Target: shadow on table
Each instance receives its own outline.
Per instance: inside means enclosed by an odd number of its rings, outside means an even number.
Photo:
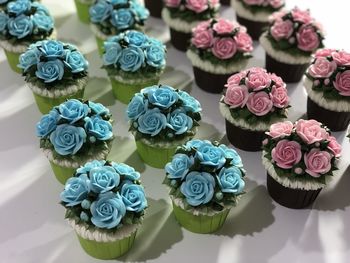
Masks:
[[[195,139],[207,140],[214,141],[220,141],[222,137],[222,135],[215,125],[213,125],[202,120],[201,122],[200,120],[200,128],[199,128],[195,137]]]

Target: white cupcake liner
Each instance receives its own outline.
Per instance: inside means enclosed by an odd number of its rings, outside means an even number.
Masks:
[[[193,28],[197,26],[201,21],[194,21],[190,23],[189,23],[178,18],[175,19],[171,18],[169,10],[167,8],[163,8],[162,13],[162,17],[166,24],[173,29],[180,32],[187,33],[191,33]]]

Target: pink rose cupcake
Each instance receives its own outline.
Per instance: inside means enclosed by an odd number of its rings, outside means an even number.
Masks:
[[[286,85],[281,78],[273,74],[268,73],[265,69],[259,68],[252,68],[240,72],[230,77],[226,85],[227,88],[220,102],[220,111],[226,121],[226,132],[228,139],[235,147],[248,151],[257,151],[261,150],[262,142],[265,136],[265,132],[269,130],[270,126],[274,123],[284,120],[287,116],[287,110],[289,107],[289,98],[287,92]]]
[[[263,163],[267,171],[267,188],[270,195],[276,202],[286,207],[298,209],[307,207],[312,204],[320,192],[326,185],[337,168],[337,162],[341,155],[341,147],[325,126],[315,120],[303,120],[301,119],[294,124],[288,121],[272,124],[268,133],[268,138],[264,141],[263,152]]]
[[[219,0],[164,0],[164,7],[162,11],[162,17],[165,22],[170,28],[170,32],[171,42],[173,46],[177,49],[181,51],[186,51],[188,47],[191,36],[192,28],[196,27],[197,24],[210,18],[214,18],[218,13],[220,5]]]
[[[315,119],[325,124],[331,131],[342,131],[346,130],[350,122],[350,53],[332,49],[321,49],[316,52],[315,57],[306,72],[304,80],[304,85],[308,94],[307,109],[307,116],[311,119]]]
[[[246,33],[245,28],[236,23],[226,19],[220,18],[202,22],[192,30],[191,44],[187,52],[187,56],[192,62],[195,80],[198,87],[208,92],[215,93],[221,93],[229,77],[233,74],[245,68],[251,55],[253,48],[253,42],[250,36]]]
[[[145,6],[150,12],[150,15],[153,17],[157,18],[161,18],[161,13],[163,6],[163,0],[144,0]]]
[[[284,6],[285,2],[284,0],[232,0],[232,5],[235,10],[237,19],[238,22],[246,27],[248,32],[254,40],[258,40],[263,31],[268,25],[269,20],[269,16],[273,13],[280,10]]]
[[[287,82],[297,82],[301,79],[311,60],[311,55],[318,49],[323,47],[324,34],[321,25],[312,18],[308,10],[301,10],[296,7],[290,11],[282,11],[274,13],[270,18],[270,24],[268,30],[261,35],[259,40],[266,52],[266,69],[271,72],[273,72],[280,76]]]

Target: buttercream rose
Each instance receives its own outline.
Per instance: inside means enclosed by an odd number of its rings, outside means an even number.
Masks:
[[[126,111],[127,117],[131,120],[135,120],[140,116],[147,110],[148,106],[148,101],[145,101],[142,95],[140,94],[136,94],[132,99],[128,105]]]
[[[86,117],[89,111],[89,109],[88,105],[76,99],[71,99],[59,105],[59,111],[62,118],[66,120],[70,123],[75,123],[81,120]]]
[[[161,68],[165,67],[165,52],[164,47],[156,45],[157,46],[151,45],[145,50],[145,53],[146,63],[151,66],[157,68]]]
[[[350,53],[344,51],[340,51],[338,52],[333,52],[332,55],[333,59],[339,67],[340,66],[350,66]]]
[[[63,78],[64,72],[64,65],[62,61],[58,59],[54,59],[56,60],[52,60],[45,62],[39,62],[37,65],[37,70],[35,73],[38,78],[43,80],[45,83],[49,83],[53,82],[57,80],[61,80]]]
[[[18,16],[30,10],[31,6],[31,2],[29,1],[24,1],[18,0],[20,1],[10,1],[7,5],[7,11],[11,14]]]
[[[195,29],[193,33],[193,37],[192,37],[191,41],[194,46],[198,48],[204,48],[202,49],[208,48],[212,45],[214,37],[213,38],[213,33],[211,29]]]
[[[287,91],[288,90],[284,87],[273,87],[271,91],[271,99],[273,103],[273,107],[274,106],[278,108],[284,108],[288,106],[289,104],[289,99]]]
[[[217,177],[220,188],[223,193],[241,194],[243,190],[245,185],[244,179],[243,181],[242,177],[242,173],[240,169],[236,167],[232,167],[226,168],[222,168],[219,173]]]
[[[85,165],[77,169],[77,174],[86,174],[90,172],[93,168],[100,167],[104,166],[106,162],[105,160],[93,160],[93,161],[85,163]]]
[[[242,71],[240,72],[235,74],[230,77],[229,78],[227,81],[226,87],[234,86],[239,85],[242,79],[245,78],[246,74],[246,71]]]
[[[308,72],[312,77],[317,78],[327,78],[331,76],[336,69],[337,68],[337,64],[333,61],[329,61],[329,60],[323,57],[320,57],[316,59],[315,63],[310,66],[308,70]]]
[[[59,115],[57,111],[56,110],[52,110],[48,113],[50,114],[43,115],[40,121],[40,122],[37,123],[36,128],[36,135],[41,138],[45,137],[48,135],[56,128],[57,124],[56,125],[58,118],[59,120]]]
[[[254,91],[258,91],[270,86],[271,82],[271,79],[268,73],[264,70],[254,70],[254,67],[249,73],[247,76],[246,80],[245,78],[245,83],[249,89],[253,89]]]
[[[185,133],[191,129],[192,129],[193,123],[193,122],[192,118],[187,115],[185,110],[183,108],[179,108],[168,114],[167,119],[168,123],[165,125],[174,131],[176,135],[184,134]]]
[[[65,51],[62,43],[58,41],[54,40],[49,40],[41,42],[40,50],[46,57],[50,59],[57,58],[63,58],[65,54]]]
[[[132,30],[131,31],[127,31],[124,38],[126,42],[130,44],[138,47],[142,47],[148,42],[148,38],[147,37],[144,33],[138,31]]]
[[[206,140],[203,141],[203,140],[194,139],[189,141],[185,144],[185,148],[188,150],[191,150],[193,148],[198,149],[201,145],[206,144],[204,143],[210,144],[210,142]]]
[[[84,56],[78,51],[72,51],[68,50],[66,53],[66,59],[65,64],[71,69],[72,73],[77,73],[82,72],[87,70],[88,66],[88,64],[87,60],[85,60]]]
[[[237,49],[240,51],[245,52],[249,52],[253,51],[253,41],[252,39],[247,33],[243,32],[238,32],[235,36],[234,38],[237,44]]]
[[[340,157],[341,155],[342,148],[340,144],[339,144],[334,136],[329,136],[328,138],[329,142],[327,148],[332,151],[335,157]]]
[[[282,140],[277,143],[276,147],[272,150],[271,154],[272,158],[278,167],[282,168],[283,169],[289,169],[293,167],[294,165],[299,163],[302,157],[301,146],[298,142],[285,140]]]
[[[103,56],[103,61],[104,65],[115,65],[118,63],[119,57],[120,59],[122,49],[119,43],[113,42],[111,40],[104,43],[105,54],[104,52]]]
[[[96,167],[91,169],[89,174],[90,182],[90,187],[92,191],[99,194],[100,193],[105,193],[111,190],[119,185],[120,181],[120,177],[112,166],[103,166],[101,167]]]
[[[138,130],[142,133],[151,135],[152,137],[155,136],[161,132],[161,130],[165,128],[167,123],[166,117],[163,113],[162,114],[158,108],[154,108],[141,115],[138,119]]]
[[[42,13],[35,13],[33,16],[33,22],[36,27],[41,30],[47,31],[47,32],[53,29],[54,27],[54,21],[52,17],[48,15],[46,15]]]
[[[212,145],[211,143],[202,143],[198,148],[196,154],[197,158],[199,159],[201,164],[204,165],[212,166],[218,169],[222,167],[226,162],[225,153],[223,149]]]
[[[99,140],[103,141],[111,139],[113,137],[112,126],[110,122],[108,121],[103,120],[100,116],[94,116],[90,118],[89,117],[85,118],[85,122],[84,126],[88,134],[93,136]]]
[[[113,6],[106,0],[100,0],[95,3],[95,4],[91,6],[89,10],[90,20],[94,23],[100,23],[105,20],[109,17],[113,9]]]
[[[189,168],[193,165],[194,161],[194,159],[189,157],[185,154],[178,154],[174,155],[171,162],[166,164],[165,169],[166,172],[168,173],[167,178],[172,179],[179,179],[183,180],[189,171]]]
[[[141,67],[145,60],[145,56],[143,50],[137,47],[131,46],[128,47],[122,50],[120,59],[118,61],[122,70],[127,71],[135,72],[136,71]]]
[[[214,31],[218,34],[229,34],[233,32],[234,28],[234,24],[230,21],[226,19],[221,19],[223,18],[219,19],[218,20],[213,26]]]
[[[273,8],[277,9],[283,6],[284,2],[283,0],[269,0],[268,2],[270,6],[274,7]]]
[[[185,4],[187,8],[195,12],[196,13],[200,13],[208,9],[208,0],[186,0],[186,4]]]
[[[202,109],[200,104],[198,100],[197,100],[186,92],[181,90],[179,91],[178,92],[179,98],[182,100],[184,109],[187,111],[191,112],[196,113],[200,112]]]
[[[305,143],[310,144],[324,140],[328,137],[327,131],[323,128],[321,127],[321,123],[320,123],[315,120],[298,120],[296,124],[296,131],[298,135],[302,138]]]
[[[32,66],[37,64],[40,60],[40,53],[37,51],[39,50],[27,50],[26,52],[21,54],[19,58],[19,63],[18,67],[24,70],[25,73],[31,66]]]
[[[159,88],[149,90],[148,95],[149,102],[152,104],[166,109],[173,105],[178,99],[178,95],[173,88],[164,85]]]
[[[270,131],[265,133],[267,134],[274,139],[277,138],[281,137],[285,137],[291,135],[293,128],[293,123],[289,121],[283,121],[285,122],[280,122],[272,124],[270,127]]]
[[[94,113],[94,114],[99,115],[101,116],[110,114],[110,113],[109,109],[105,107],[105,106],[100,103],[97,103],[90,101],[89,100],[88,104],[91,109]]]
[[[122,186],[121,191],[121,196],[127,211],[131,211],[137,213],[143,211],[147,206],[147,201],[145,195],[144,190],[142,186],[130,183],[126,183]]]
[[[278,19],[273,25],[270,30],[271,35],[272,35],[275,40],[287,39],[292,35],[293,31],[293,22],[290,20],[286,20]]]
[[[269,96],[266,92],[258,92],[256,93],[250,93],[250,94],[247,101],[247,107],[250,112],[257,116],[263,116],[269,113],[273,107],[273,103]]]
[[[7,23],[7,25],[10,35],[14,36],[19,39],[20,39],[24,38],[32,33],[34,25],[32,20],[27,16],[26,16],[22,14],[14,18],[10,18]]]
[[[243,108],[245,106],[248,99],[249,94],[248,89],[245,85],[237,85],[235,86],[229,86],[226,91],[224,98],[224,102],[230,106],[230,108],[235,108],[239,107]]]
[[[333,83],[334,87],[338,90],[340,95],[346,96],[350,96],[350,70],[347,70],[343,72],[339,72],[336,76],[336,78],[334,82]]]
[[[311,22],[312,22],[313,18],[310,15],[310,14],[309,10],[301,10],[298,8],[294,8],[291,12],[292,16],[294,20],[302,23],[307,24]]]
[[[89,191],[89,181],[87,176],[85,175],[81,175],[78,177],[73,177],[69,178],[65,184],[65,186],[64,190],[60,194],[60,199],[69,207],[74,206],[81,203],[83,200],[87,198]]]
[[[140,173],[138,172],[132,167],[123,163],[114,163],[113,161],[112,165],[119,175],[123,176],[125,180],[132,180],[130,181],[139,180],[140,178]]]
[[[119,30],[124,30],[129,28],[132,27],[135,22],[135,20],[131,10],[130,10],[126,8],[122,8],[112,11],[111,17],[111,21],[112,25],[116,27]]]
[[[333,52],[337,51],[335,49],[323,48],[325,49],[320,49],[316,51],[314,55],[316,58],[323,57],[331,56]]]
[[[237,45],[233,38],[227,37],[223,38],[218,38],[214,40],[212,51],[215,56],[220,59],[228,59],[232,58],[235,54],[237,50]]]
[[[243,167],[243,164],[241,158],[237,152],[237,151],[231,148],[228,148],[226,145],[222,144],[218,147],[224,150],[225,154],[225,158],[230,159],[231,159],[231,164],[232,164],[238,167]]]
[[[312,176],[317,178],[331,170],[331,162],[332,156],[326,151],[322,151],[316,148],[313,148],[310,152],[304,155],[304,160],[306,167],[306,168],[305,172]]]
[[[320,43],[320,39],[313,26],[311,25],[302,25],[296,35],[297,36],[298,48],[304,51],[308,52],[316,50],[319,47]]]

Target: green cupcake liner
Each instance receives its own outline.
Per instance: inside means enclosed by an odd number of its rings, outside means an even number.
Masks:
[[[82,23],[89,24],[90,22],[89,8],[92,6],[89,4],[82,3],[78,0],[74,0],[76,6],[77,14],[79,19]]]
[[[78,92],[71,95],[54,98],[44,97],[34,93],[33,94],[39,110],[42,114],[46,114],[50,112],[54,106],[57,106],[62,103],[68,99],[76,99],[83,98],[84,94],[84,89],[80,90]]]
[[[96,36],[95,35],[98,51],[99,55],[102,57],[104,50],[104,41],[106,41],[102,39]]]
[[[95,258],[104,260],[117,258],[123,255],[130,250],[133,245],[137,230],[129,236],[123,239],[112,242],[100,242],[89,240],[83,238],[77,234],[80,243],[85,252],[91,256]]]
[[[50,164],[53,171],[57,180],[62,184],[65,185],[66,181],[71,177],[73,176],[76,170],[75,168],[69,168],[60,166],[56,164],[51,161],[50,160]]]
[[[117,100],[127,105],[135,94],[136,93],[140,92],[140,90],[146,87],[154,85],[157,85],[159,81],[159,78],[155,78],[155,79],[136,84],[128,84],[122,83],[116,80],[112,77],[110,79],[112,87],[112,90],[114,95]]]
[[[221,228],[225,221],[230,210],[228,209],[224,210],[221,212],[211,216],[203,215],[195,215],[183,209],[178,206],[173,202],[173,211],[178,222],[186,229],[192,232],[197,233],[205,234],[214,232]]]
[[[10,67],[14,72],[22,74],[22,69],[18,68],[17,66],[19,63],[19,57],[21,54],[22,53],[9,52],[11,51],[4,50],[7,58],[8,63]]]

